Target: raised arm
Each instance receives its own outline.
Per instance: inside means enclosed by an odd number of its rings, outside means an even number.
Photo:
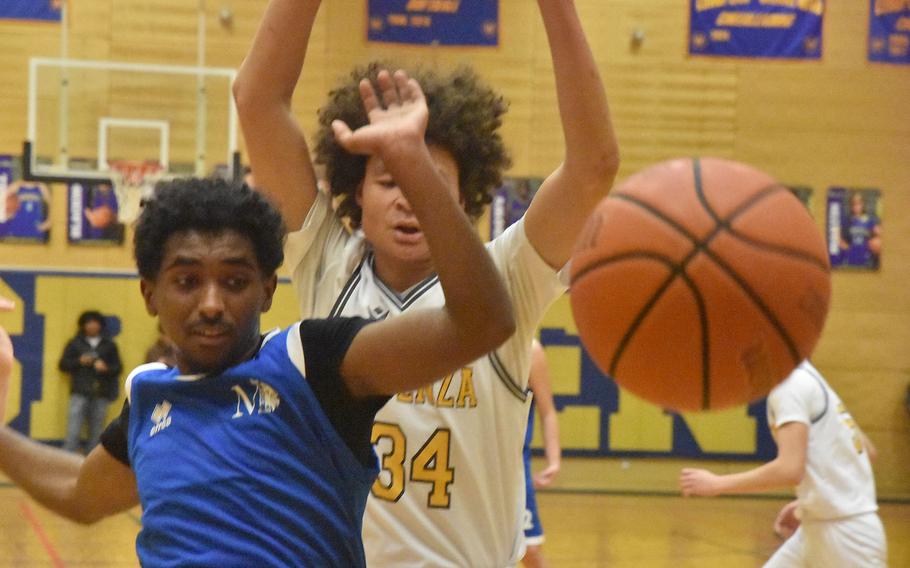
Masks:
[[[320,4],[320,0],[271,0],[267,7],[250,51],[241,67],[233,88],[236,103],[256,186],[273,200],[281,212],[288,230],[297,230],[301,225],[315,198],[317,189],[315,175],[304,135],[291,110],[292,96],[299,77],[316,14]]]
[[[531,360],[531,367],[528,384],[533,394],[534,400],[541,423],[547,467],[533,475],[533,483],[535,488],[541,488],[550,486],[561,469],[561,447],[559,437],[559,429],[558,418],[553,396],[549,370],[544,350],[540,343],[535,340],[532,345]]]
[[[455,188],[448,186],[436,169],[424,140],[428,114],[425,100],[419,85],[400,70],[392,79],[386,71],[379,74],[382,103],[368,81],[361,82],[361,95],[371,123],[352,133],[340,120],[333,124],[337,140],[350,152],[377,156],[398,184],[423,231],[447,302],[442,308],[417,311],[367,326],[355,338],[341,366],[341,373],[354,396],[401,392],[432,381],[452,372],[495,348],[514,332],[514,320],[508,295],[496,269],[457,200]]]
[[[7,427],[1,427],[0,432],[0,469],[14,483],[45,507],[71,520],[82,523],[93,523],[107,516],[127,510],[139,503],[135,478],[131,470],[112,456],[99,444],[86,457],[48,446],[32,440]]]
[[[800,422],[788,422],[778,429],[776,437],[779,452],[775,459],[757,468],[743,472],[725,475],[717,475],[703,469],[683,469],[680,476],[680,487],[684,496],[713,496],[724,494],[757,492],[776,488],[793,487],[799,484],[805,472],[808,443],[808,426]]]
[[[559,109],[565,142],[565,155],[562,163],[544,182],[538,191],[526,215],[525,226],[528,239],[544,260],[554,268],[561,268],[568,260],[578,234],[593,208],[611,187],[619,165],[619,151],[610,116],[604,87],[572,0],[537,0],[548,38],[555,76]]]

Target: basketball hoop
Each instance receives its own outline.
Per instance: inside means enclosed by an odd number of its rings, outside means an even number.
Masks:
[[[130,223],[137,218],[145,199],[151,196],[157,182],[161,179],[163,172],[163,167],[158,161],[115,160],[109,163],[112,174],[111,179],[113,183],[118,205],[118,221],[126,223]]]

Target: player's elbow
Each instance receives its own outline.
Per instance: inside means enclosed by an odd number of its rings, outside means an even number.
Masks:
[[[244,75],[239,75],[232,85],[232,93],[238,113],[241,117],[253,115],[270,109],[277,105],[283,105],[290,100],[288,96],[287,101],[281,97],[262,88],[259,83],[251,78]]]
[[[785,462],[780,464],[780,470],[779,472],[782,485],[791,486],[797,486],[802,482],[805,472],[805,464],[796,462]]]

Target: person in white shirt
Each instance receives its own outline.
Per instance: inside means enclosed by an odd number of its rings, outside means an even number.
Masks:
[[[618,167],[618,150],[601,79],[571,0],[537,0],[549,41],[565,143],[565,160],[544,180],[524,218],[487,246],[505,282],[516,315],[516,333],[501,347],[426,388],[397,394],[377,415],[372,435],[382,465],[363,518],[367,563],[374,566],[472,566],[492,568],[517,564],[523,553],[524,480],[522,448],[528,413],[527,383],[531,340],[546,309],[566,289],[559,276],[588,215],[610,189]],[[233,89],[257,187],[277,203],[290,230],[285,254],[304,317],[353,316],[384,318],[439,305],[441,292],[420,226],[392,176],[377,157],[360,158],[341,151],[331,135],[333,121],[340,119],[354,128],[368,119],[360,107],[358,92],[375,79],[380,64],[355,70],[346,83],[333,90],[321,111],[315,160],[324,167],[329,194],[319,191],[307,144],[290,106],[319,4],[319,0],[271,0]],[[478,217],[510,161],[498,131],[506,106],[501,97],[484,85],[470,69],[459,69],[449,75],[420,69],[410,73],[425,91],[430,114],[426,136],[433,159],[469,217]],[[342,218],[355,230],[348,232]]]
[[[774,460],[752,470],[728,475],[716,475],[704,469],[683,469],[679,478],[683,496],[714,496],[722,494],[751,492],[790,486],[796,486],[797,501],[783,509],[774,526],[779,532],[798,526],[795,532],[764,565],[768,567],[878,567],[887,565],[887,550],[884,529],[877,513],[876,493],[870,457],[874,449],[848,412],[843,402],[809,361],[804,361],[789,377],[771,391],[767,401],[768,422],[778,446],[778,455]]]

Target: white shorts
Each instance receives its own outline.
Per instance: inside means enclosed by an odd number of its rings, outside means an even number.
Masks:
[[[764,566],[768,568],[788,568],[795,567],[818,568],[852,568],[860,566],[867,568],[887,567],[887,547],[883,526],[876,512],[828,521],[804,521],[799,528],[776,552]]]

